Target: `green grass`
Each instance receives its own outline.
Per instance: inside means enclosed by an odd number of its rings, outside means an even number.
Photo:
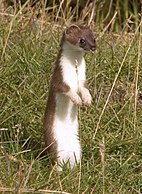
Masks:
[[[108,34],[105,32],[100,38],[101,32],[97,32],[97,49],[95,54],[88,54],[85,56],[87,64],[87,77],[91,93],[93,97],[93,103],[91,107],[82,106],[79,110],[80,133],[83,155],[81,164],[72,170],[66,169],[61,173],[55,171],[47,157],[40,157],[42,150],[31,146],[30,140],[34,140],[39,142],[43,142],[42,131],[42,122],[48,91],[53,66],[58,50],[58,44],[62,29],[45,21],[44,28],[40,28],[38,21],[30,22],[22,31],[19,20],[15,20],[8,38],[9,29],[6,20],[1,20],[0,31],[0,48],[2,56],[0,70],[0,101],[1,99],[0,109],[0,192],[5,193],[10,192],[17,193],[20,188],[25,193],[45,193],[46,190],[52,191],[62,191],[75,194],[80,193],[89,194],[93,193],[100,194],[135,194],[142,192],[142,131],[142,108],[141,92],[142,87],[141,83],[142,79],[141,44],[141,38],[139,30],[134,34]],[[114,87],[110,96],[110,92],[113,86]]]

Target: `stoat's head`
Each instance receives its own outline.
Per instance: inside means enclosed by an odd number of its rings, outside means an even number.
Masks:
[[[96,43],[95,38],[91,29],[88,27],[77,25],[70,25],[72,26],[67,27],[64,34],[64,41],[65,41],[73,47],[74,49],[84,51],[82,50],[87,51],[94,51],[96,48]]]

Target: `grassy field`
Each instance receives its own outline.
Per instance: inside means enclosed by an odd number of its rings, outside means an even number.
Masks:
[[[79,110],[80,133],[83,155],[81,164],[72,170],[66,169],[61,173],[55,171],[47,157],[41,155],[42,151],[38,145],[32,144],[33,140],[39,142],[39,144],[43,142],[42,129],[42,122],[53,65],[57,54],[62,28],[56,25],[40,19],[26,22],[26,18],[14,19],[13,21],[7,16],[0,20],[0,54],[1,58],[0,75],[0,170],[0,193],[62,193],[85,194],[138,194],[142,193],[142,111],[142,64],[141,52],[142,48],[141,29],[137,28],[134,33],[123,33],[123,31],[118,34],[113,33],[101,32],[96,29],[97,47],[95,54],[90,53],[85,56],[87,65],[87,78],[90,90],[93,97],[93,103],[91,107],[81,106]]]

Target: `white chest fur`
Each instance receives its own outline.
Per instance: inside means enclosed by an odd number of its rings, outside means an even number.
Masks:
[[[77,92],[78,90],[78,89],[80,82],[86,79],[85,76],[85,62],[84,58],[79,56],[77,59],[77,57],[75,58],[69,58],[65,56],[62,56],[61,61],[62,72],[63,78],[65,83],[69,85],[71,89]]]

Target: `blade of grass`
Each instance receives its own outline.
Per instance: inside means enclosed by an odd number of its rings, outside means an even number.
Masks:
[[[136,128],[137,114],[137,101],[138,91],[138,87],[139,73],[139,67],[141,56],[141,24],[140,27],[140,32],[138,46],[138,54],[136,66],[135,71],[135,81],[134,79],[135,85],[135,94],[134,109],[134,131]],[[142,20],[141,18],[141,22],[142,24]]]
[[[39,193],[47,193],[45,194],[49,193],[53,194],[51,193],[59,194],[57,193],[62,194],[60,193],[65,194],[72,194],[67,192],[62,191],[52,190],[47,190],[41,189],[37,191],[34,189],[21,189],[20,188],[19,193],[32,193],[30,192]],[[0,187],[0,192],[15,192],[15,189],[11,188]]]

